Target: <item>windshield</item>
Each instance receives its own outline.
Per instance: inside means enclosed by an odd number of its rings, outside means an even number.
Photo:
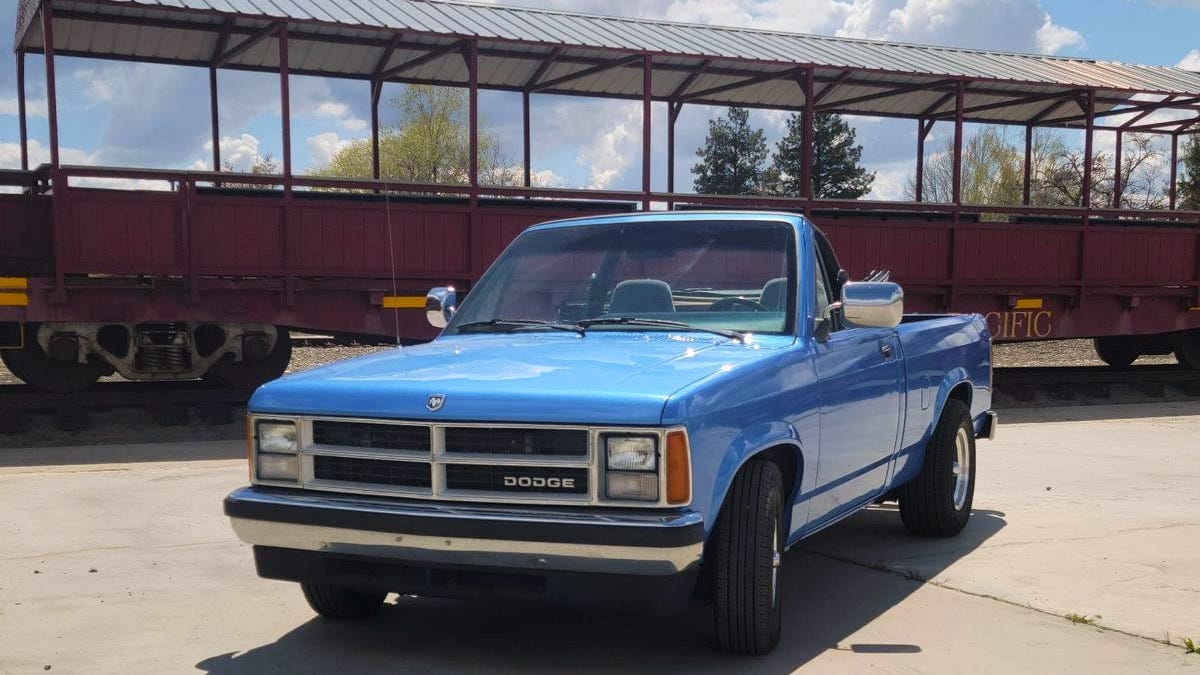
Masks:
[[[795,249],[792,226],[784,222],[725,220],[681,220],[592,224],[535,230],[522,234],[473,289],[447,329],[447,334],[555,329],[544,324],[586,325],[588,330],[718,330],[757,333],[787,333],[792,330],[796,295]],[[619,318],[635,321],[602,321]]]

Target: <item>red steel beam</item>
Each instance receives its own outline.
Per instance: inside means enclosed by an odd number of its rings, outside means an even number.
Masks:
[[[667,193],[674,193],[675,153],[675,129],[676,121],[682,109],[683,102],[668,101],[668,110],[667,147]]]
[[[1173,131],[1182,133],[1191,126],[1200,121],[1200,116],[1181,120],[1172,120],[1136,126],[1127,128],[1126,130],[1137,132],[1167,133],[1173,130],[1163,128],[1178,125]]]
[[[548,70],[563,54],[564,48],[560,46],[554,48],[549,56],[541,61],[533,73],[525,82],[524,89],[527,90],[536,85]]]
[[[210,126],[212,142],[212,163],[213,171],[221,171],[220,136],[218,92],[218,85],[217,70],[215,66],[209,66],[210,119]]]
[[[60,165],[56,98],[56,85],[54,55],[53,12],[50,2],[43,2],[41,6],[43,38],[47,93],[47,110],[51,166],[57,169]]]
[[[952,174],[952,201],[956,206],[961,205],[961,170],[962,158],[964,110],[964,83],[960,81],[956,83],[955,98],[954,140]]]
[[[288,31],[286,22],[277,25],[279,49],[281,112],[282,120],[282,158],[285,194],[290,194],[292,187],[292,159],[291,146],[289,70]]]
[[[1172,211],[1176,211],[1177,179],[1178,155],[1178,148],[1179,134],[1175,133],[1171,135],[1171,147],[1169,171],[1168,204],[1168,210]]]
[[[453,53],[462,51],[469,42],[464,40],[451,43],[434,49],[421,56],[409,60],[378,73],[374,77],[379,80],[387,80],[403,72],[420,66]]]
[[[18,100],[18,114],[20,145],[21,167],[24,171],[29,169],[28,152],[27,119],[26,108],[25,79],[25,56],[24,52],[18,52],[16,56]]]
[[[234,19],[228,16],[223,23],[218,35],[215,45],[210,57],[210,67],[217,67],[219,59],[225,50],[232,32],[234,25]]]
[[[933,117],[935,112],[948,102],[956,97],[954,92],[951,92],[944,95],[920,113],[918,120],[922,118],[930,118],[929,122],[931,128],[934,121],[935,121]]]
[[[836,89],[840,85],[844,83],[851,78],[853,74],[853,70],[846,70],[830,81],[823,87],[821,91],[815,94],[814,99],[814,103],[819,103]],[[813,73],[815,79],[815,69],[810,69]]]
[[[682,83],[676,87],[668,97],[668,101],[675,101],[685,94],[690,87],[694,84],[697,79],[709,71],[713,63],[713,59],[706,59],[694,70],[688,74]]]
[[[468,178],[471,189],[472,210],[474,210],[478,199],[479,188],[478,163],[478,117],[478,43],[475,39],[467,42],[468,91],[469,95],[469,173]]]
[[[1082,177],[1081,202],[1080,206],[1086,210],[1091,208],[1091,182],[1094,136],[1095,90],[1088,90],[1086,97],[1086,118],[1083,173]]]
[[[530,93],[527,91],[522,92],[523,150],[524,186],[531,187],[531,156]]]
[[[1115,138],[1113,178],[1113,191],[1112,208],[1117,209],[1121,208],[1121,204],[1124,187],[1122,183],[1122,167],[1123,153],[1122,149],[1123,135],[1123,131],[1115,131]]]
[[[1119,108],[1115,107],[1107,110],[1094,112],[1093,118],[1132,113],[1147,110],[1153,111],[1163,109],[1194,109],[1194,104],[1200,103],[1200,97],[1192,97],[1168,102],[1164,101],[1151,102]],[[1088,116],[1085,112],[1077,115],[1046,120],[1044,123],[1048,125],[1082,121],[1086,121]]]
[[[794,68],[786,70],[767,73],[743,79],[739,81],[713,87],[679,97],[680,101],[692,101],[725,92],[774,80],[798,76],[802,71]]]
[[[802,115],[802,145],[800,185],[802,198],[810,200],[814,197],[813,180],[813,152],[816,105],[816,98],[814,82],[815,74],[815,69],[809,68],[804,73],[801,80],[804,98],[804,111]]]
[[[956,86],[963,81],[946,79],[927,83],[917,83],[898,86],[871,94],[867,94],[847,99],[841,99],[819,106],[822,110],[830,108],[847,106],[872,101],[922,90],[938,90],[948,86]],[[872,83],[882,85],[885,83]]]
[[[556,87],[567,82],[616,68],[628,66],[643,60],[643,54],[637,54],[607,62],[549,80],[528,88],[531,92],[542,91]]]
[[[644,54],[643,59],[642,88],[642,191],[645,196],[643,200],[643,210],[650,211],[651,178],[652,88],[653,77],[652,60],[651,54]]]
[[[269,38],[278,33],[278,23],[273,23],[260,30],[252,34],[244,40],[233,46],[214,56],[210,65],[219,67],[227,63],[233,58],[249,49],[263,40]]]
[[[919,203],[923,201],[923,178],[925,163],[925,143],[928,135],[933,128],[934,120],[930,119],[928,123],[923,119],[918,119],[918,129],[916,159],[914,194],[915,201]]]
[[[1023,181],[1022,204],[1028,206],[1031,199],[1032,161],[1032,153],[1034,129],[1032,125],[1025,125],[1025,132],[1024,159]]]

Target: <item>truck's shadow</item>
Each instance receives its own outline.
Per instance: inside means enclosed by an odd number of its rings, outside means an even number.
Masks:
[[[922,651],[921,635],[903,643],[859,644],[847,638],[916,591],[922,582],[976,548],[1006,525],[1002,514],[977,509],[967,529],[957,538],[945,540],[916,539],[904,533],[893,509],[871,509],[813,538],[786,558],[784,637],[772,655],[750,661],[718,652],[711,639],[711,608],[698,605],[664,617],[523,605],[519,606],[402,598],[371,623],[338,625],[315,619],[295,628],[274,642],[242,653],[223,653],[201,661],[196,667],[208,673],[311,672],[549,672],[620,671],[739,672],[750,667],[759,672],[790,673],[826,650],[838,649],[867,654],[893,653],[899,656]]]

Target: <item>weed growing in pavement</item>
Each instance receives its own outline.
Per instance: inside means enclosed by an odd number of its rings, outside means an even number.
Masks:
[[[1085,614],[1083,615],[1075,613],[1069,613],[1063,617],[1075,624],[1096,625],[1096,620],[1101,619],[1101,615],[1090,616]]]
[[[1182,643],[1186,653],[1191,654],[1200,654],[1200,644],[1195,643],[1192,638],[1183,638]]]

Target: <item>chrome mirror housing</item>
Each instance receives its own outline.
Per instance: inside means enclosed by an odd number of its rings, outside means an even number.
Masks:
[[[842,286],[842,296],[841,305],[845,321],[850,325],[858,327],[892,328],[900,323],[903,313],[903,290],[898,284],[890,282],[849,282]]]
[[[454,287],[449,286],[445,287],[436,287],[430,290],[426,297],[425,309],[428,322],[436,328],[444,328],[453,316],[457,308],[457,299]]]

